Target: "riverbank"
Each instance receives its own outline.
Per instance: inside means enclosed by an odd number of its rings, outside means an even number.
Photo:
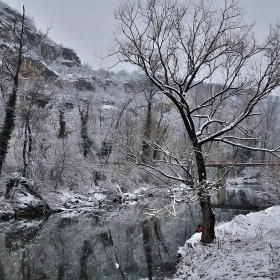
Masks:
[[[218,279],[280,279],[280,225],[279,221],[280,211],[280,206],[275,206],[259,212],[246,215],[238,215],[230,222],[219,224],[216,228],[216,234],[217,238],[214,243],[208,246],[203,246],[200,242],[200,234],[198,233],[192,236],[178,252],[180,259],[176,273],[170,278],[165,278],[175,280],[188,279],[192,280],[197,279],[211,280]]]

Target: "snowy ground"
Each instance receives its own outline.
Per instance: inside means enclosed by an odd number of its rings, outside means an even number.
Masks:
[[[178,254],[182,255],[176,274],[172,277],[166,279],[220,279],[280,279],[280,206],[275,206],[260,212],[237,216],[230,222],[221,224],[216,227],[216,240],[211,246],[204,246],[199,243],[201,233],[197,233],[189,239],[183,247],[179,249]]]

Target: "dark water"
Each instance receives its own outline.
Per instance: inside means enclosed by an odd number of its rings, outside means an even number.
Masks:
[[[200,217],[196,207],[182,206],[177,209],[176,217],[166,213],[157,217],[146,215],[144,210],[137,207],[131,207],[106,217],[100,217],[97,213],[71,214],[56,214],[49,217],[46,221],[42,220],[29,221],[23,220],[1,223],[0,238],[1,247],[0,258],[0,280],[17,279],[57,279],[61,280],[66,279],[144,279],[162,279],[174,272],[176,263],[176,254],[178,247],[183,245],[186,239],[192,235],[195,223]]]
[[[114,280],[123,279],[164,279],[164,276],[170,276],[175,270],[177,249],[184,244],[185,240],[191,236],[197,224],[201,222],[200,210],[197,204],[187,205],[183,203],[176,206],[176,215],[164,210],[155,216],[147,214],[148,210],[141,206],[132,206],[117,212],[108,214],[92,212],[80,213],[69,212],[52,215],[45,220],[22,220],[3,222],[0,225],[0,280],[36,279],[41,280],[65,280],[110,279]],[[254,193],[248,188],[241,193],[239,188],[234,189],[228,188],[226,202],[243,203],[253,202]],[[231,210],[215,209],[217,222],[230,220],[238,213],[247,214],[241,210]]]

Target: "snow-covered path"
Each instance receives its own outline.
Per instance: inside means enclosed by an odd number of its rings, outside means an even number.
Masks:
[[[221,224],[216,227],[216,234],[217,238],[214,243],[209,246],[204,246],[199,243],[201,233],[197,233],[190,239],[186,243],[178,252],[182,257],[176,273],[173,277],[167,279],[220,279],[280,279],[280,206],[275,206],[260,212],[237,216],[230,222]]]

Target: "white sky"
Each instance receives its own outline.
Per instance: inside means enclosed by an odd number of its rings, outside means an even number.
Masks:
[[[118,4],[119,0],[3,0],[10,6],[21,12],[24,4],[26,13],[34,19],[37,28],[45,32],[50,26],[49,37],[57,43],[74,49],[83,63],[89,63],[95,69],[106,68],[115,64],[111,59],[103,60],[97,58],[96,55],[101,56],[107,56],[108,47],[111,43],[112,34],[116,24],[113,13],[114,9]],[[257,30],[260,35],[264,33],[269,22],[275,22],[277,18],[280,18],[280,0],[239,0],[247,12],[248,21],[256,21]],[[128,71],[132,69],[129,65],[123,65],[111,70],[118,71],[125,67]]]

